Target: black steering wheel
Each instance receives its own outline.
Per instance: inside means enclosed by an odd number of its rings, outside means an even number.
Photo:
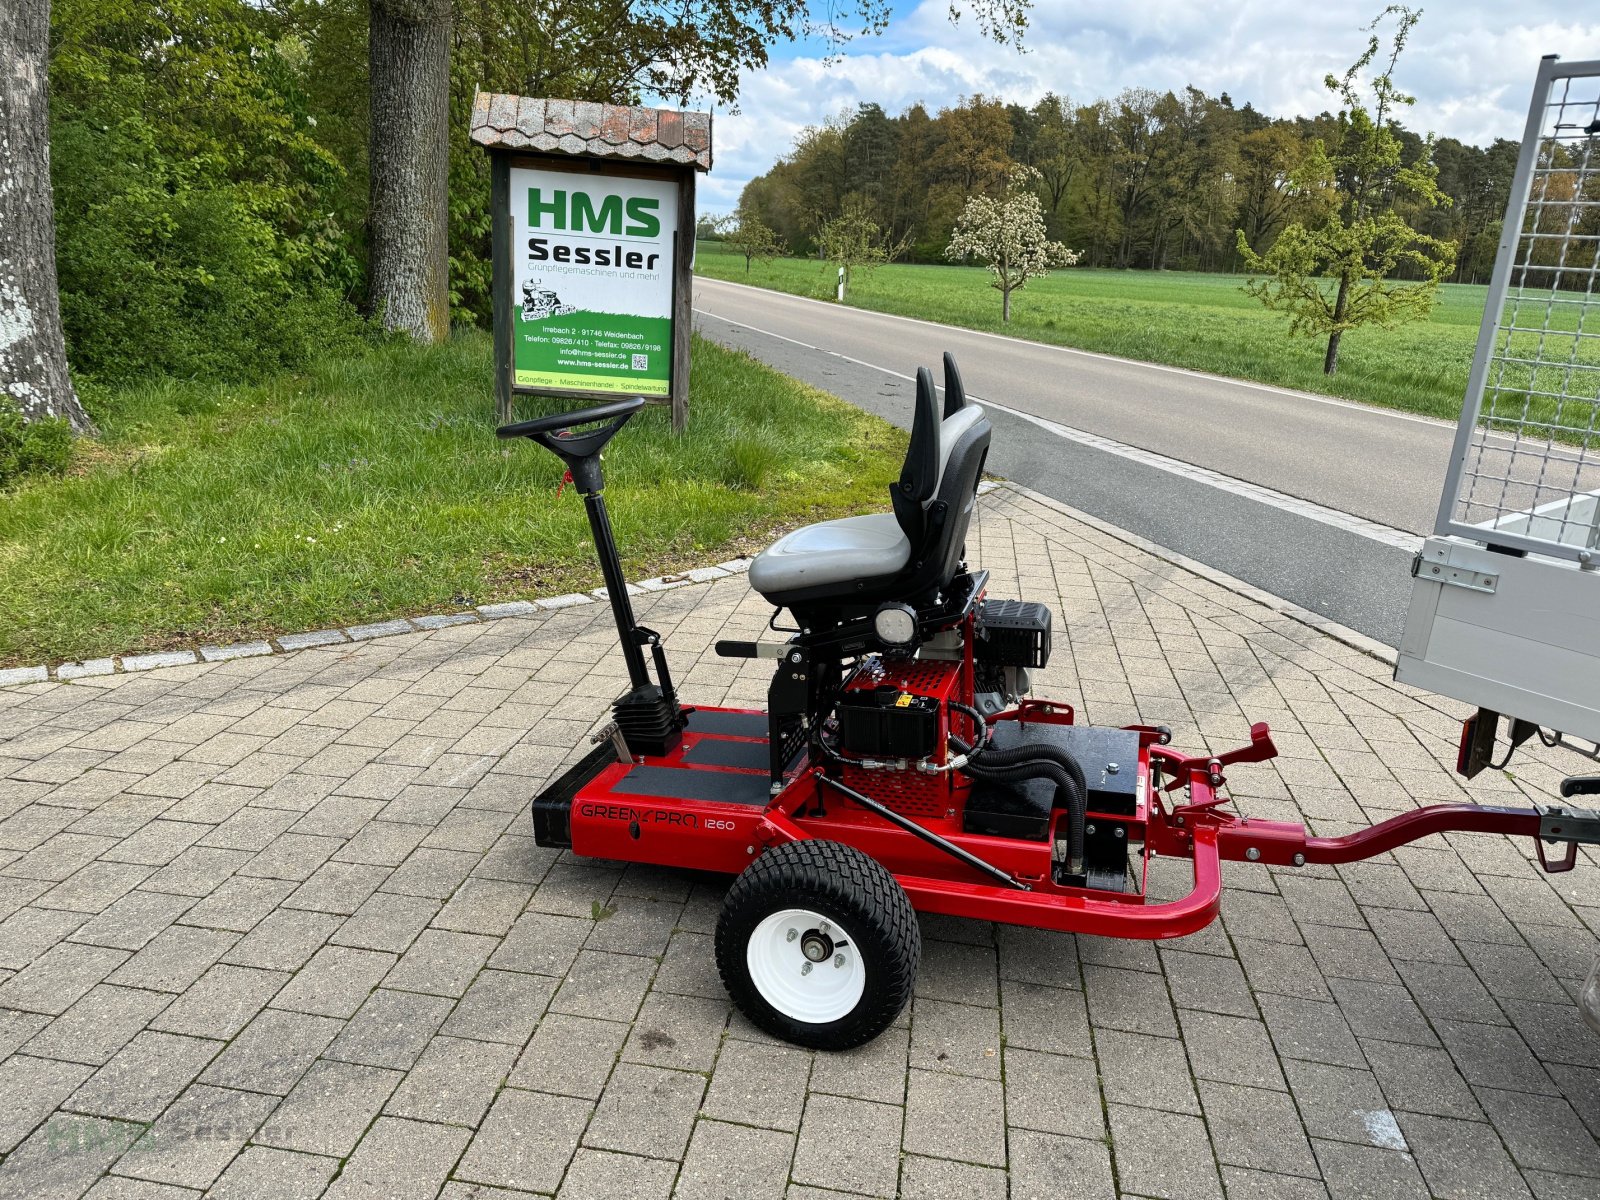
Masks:
[[[597,455],[604,446],[647,401],[641,397],[630,397],[582,410],[554,414],[502,426],[496,429],[496,436],[503,439],[527,437],[561,457],[570,468]],[[600,427],[579,433],[573,431],[589,424]]]

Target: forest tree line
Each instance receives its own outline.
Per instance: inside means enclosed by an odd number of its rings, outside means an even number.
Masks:
[[[818,226],[847,208],[864,203],[892,243],[904,242],[908,261],[941,262],[967,196],[999,192],[1018,163],[1036,169],[1049,234],[1078,252],[1082,266],[1229,272],[1241,268],[1236,229],[1256,253],[1265,252],[1289,223],[1316,222],[1329,197],[1296,176],[1317,145],[1336,147],[1344,133],[1346,113],[1274,119],[1224,93],[1214,98],[1190,86],[1179,93],[1129,87],[1114,98],[1080,104],[1052,92],[1030,107],[976,94],[934,114],[919,103],[895,117],[871,102],[801,133],[790,152],[744,188],[738,210],[773,229],[796,254],[814,253]],[[1415,230],[1458,246],[1451,281],[1482,283],[1489,278],[1517,157],[1518,143],[1501,138],[1485,149],[1450,138],[1430,139],[1395,125],[1406,166],[1431,157],[1447,205],[1411,204],[1397,196],[1394,207]]]

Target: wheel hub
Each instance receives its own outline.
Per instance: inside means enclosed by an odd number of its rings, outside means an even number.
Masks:
[[[813,929],[806,932],[801,940],[802,953],[811,963],[820,963],[833,956],[834,950],[834,942],[827,934],[817,929]]]

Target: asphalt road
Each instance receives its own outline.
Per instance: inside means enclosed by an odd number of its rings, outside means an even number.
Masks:
[[[988,469],[1394,646],[1402,632],[1412,548],[1431,527],[1455,428],[1449,424],[1286,390],[853,309],[703,278],[696,281],[697,326],[702,333],[905,426],[911,417],[909,378],[921,364],[937,370],[943,350],[956,354],[969,394],[988,402],[995,431]]]

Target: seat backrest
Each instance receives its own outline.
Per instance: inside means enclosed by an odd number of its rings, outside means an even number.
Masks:
[[[943,589],[953,577],[962,558],[993,428],[977,406],[970,407],[943,422],[953,429],[946,461],[936,493],[928,507],[925,541],[920,547],[917,583],[922,586]]]
[[[943,461],[938,400],[931,373],[925,368],[919,368],[916,378],[915,406],[910,440],[899,480],[890,489],[894,513],[901,528],[913,545],[921,543],[924,529],[924,510],[935,494],[942,473]]]
[[[968,403],[961,376],[954,357],[949,351],[943,353],[944,393],[943,416],[947,419],[964,409]]]

